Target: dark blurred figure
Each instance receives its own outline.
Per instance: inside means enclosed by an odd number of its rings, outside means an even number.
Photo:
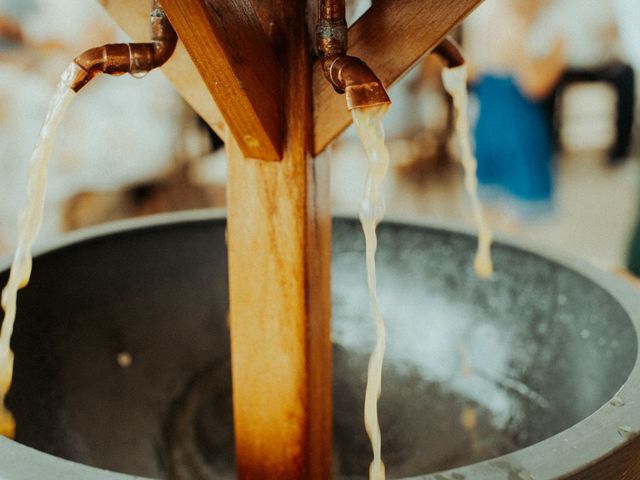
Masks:
[[[603,82],[609,84],[616,92],[616,134],[615,141],[608,153],[609,164],[617,164],[629,156],[634,116],[635,94],[635,77],[633,68],[624,61],[620,48],[614,6],[611,0],[554,0],[553,4],[545,13],[544,23],[550,28],[562,29],[567,42],[567,69],[561,78],[553,95],[547,103],[547,113],[553,117],[560,98],[567,87],[576,82]],[[559,126],[556,117],[553,141],[557,143]]]

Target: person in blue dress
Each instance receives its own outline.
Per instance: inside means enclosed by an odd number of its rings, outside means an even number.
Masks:
[[[550,210],[553,190],[553,157],[552,126],[545,110],[544,100],[552,91],[565,68],[564,43],[560,35],[546,30],[539,24],[548,0],[493,0],[482,5],[470,18],[465,27],[464,41],[473,71],[473,90],[480,106],[475,129],[475,148],[478,165],[477,173],[482,195],[504,202],[509,200],[519,217],[529,217]]]

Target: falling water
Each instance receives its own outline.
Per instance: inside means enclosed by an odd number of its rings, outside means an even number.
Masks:
[[[385,480],[385,469],[381,457],[381,435],[378,418],[377,402],[381,392],[381,379],[386,337],[384,322],[380,310],[377,297],[375,259],[377,244],[376,227],[383,217],[385,208],[384,200],[380,191],[380,185],[385,176],[389,162],[389,153],[386,147],[382,119],[388,106],[357,109],[352,111],[356,130],[368,157],[368,173],[365,185],[365,191],[360,210],[360,218],[365,236],[366,247],[366,264],[371,305],[376,333],[376,343],[369,362],[365,401],[365,427],[372,445],[373,457],[369,472],[370,480]]]
[[[465,64],[454,68],[445,68],[442,73],[444,87],[452,97],[456,114],[455,124],[457,136],[461,146],[461,159],[465,173],[465,186],[471,201],[472,209],[478,231],[478,246],[474,262],[474,268],[477,276],[481,278],[489,278],[493,272],[491,252],[492,233],[485,220],[477,191],[477,180],[476,176],[477,162],[471,148],[469,128],[467,116],[468,101],[467,84],[467,68]]]
[[[27,285],[30,277],[32,264],[31,248],[41,225],[45,200],[47,165],[54,146],[56,131],[75,93],[69,86],[71,67],[62,74],[32,156],[29,162],[26,201],[18,217],[18,239],[8,282],[2,293],[1,304],[4,311],[4,317],[0,334],[0,434],[11,438],[15,437],[15,421],[11,413],[5,406],[5,398],[12,381],[14,357],[10,347],[10,343],[15,320],[17,291]]]

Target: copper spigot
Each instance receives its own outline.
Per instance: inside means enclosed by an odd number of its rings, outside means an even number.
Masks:
[[[103,73],[114,75],[120,75],[126,73],[142,76],[149,71],[162,65],[169,59],[175,49],[177,41],[177,36],[165,14],[158,4],[157,0],[154,0],[150,16],[151,30],[151,42],[146,43],[108,44],[87,50],[74,59],[71,67],[72,71],[68,81],[70,88],[77,92],[98,74]]]
[[[461,66],[465,64],[465,60],[461,52],[461,48],[453,38],[449,37],[446,37],[434,48],[433,53],[437,54],[445,63],[448,68],[453,68]]]
[[[348,109],[363,108],[371,107],[386,104],[390,104],[391,102],[381,82],[365,62],[356,57],[348,56],[340,56],[330,59],[327,63],[327,74],[330,81],[334,87],[338,92],[345,93]]]
[[[391,102],[382,83],[369,67],[359,58],[347,55],[347,26],[345,16],[345,0],[318,0],[318,20],[316,28],[316,46],[320,57],[324,75],[338,93],[345,93],[348,109],[363,108],[390,104]]]

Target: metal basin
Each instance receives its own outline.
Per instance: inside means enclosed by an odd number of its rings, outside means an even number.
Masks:
[[[623,282],[580,262],[566,262],[503,242],[493,248],[497,274],[489,281],[478,281],[471,268],[475,239],[467,234],[449,229],[403,223],[387,223],[379,226],[379,292],[388,327],[388,347],[380,407],[384,457],[389,478],[415,478],[435,480],[491,479],[508,480],[640,478],[638,440],[640,417],[637,361],[640,302],[637,292]],[[220,214],[190,213],[118,225],[79,235],[37,257],[31,284],[19,297],[19,313],[13,343],[16,354],[15,381],[8,402],[18,421],[17,442],[0,439],[0,477],[8,480],[55,479],[132,479],[131,475],[177,480],[233,478],[233,441],[228,349],[225,220]],[[334,222],[333,292],[335,467],[337,479],[364,479],[371,453],[361,420],[366,366],[373,340],[364,269],[362,233],[356,220],[343,218]]]

